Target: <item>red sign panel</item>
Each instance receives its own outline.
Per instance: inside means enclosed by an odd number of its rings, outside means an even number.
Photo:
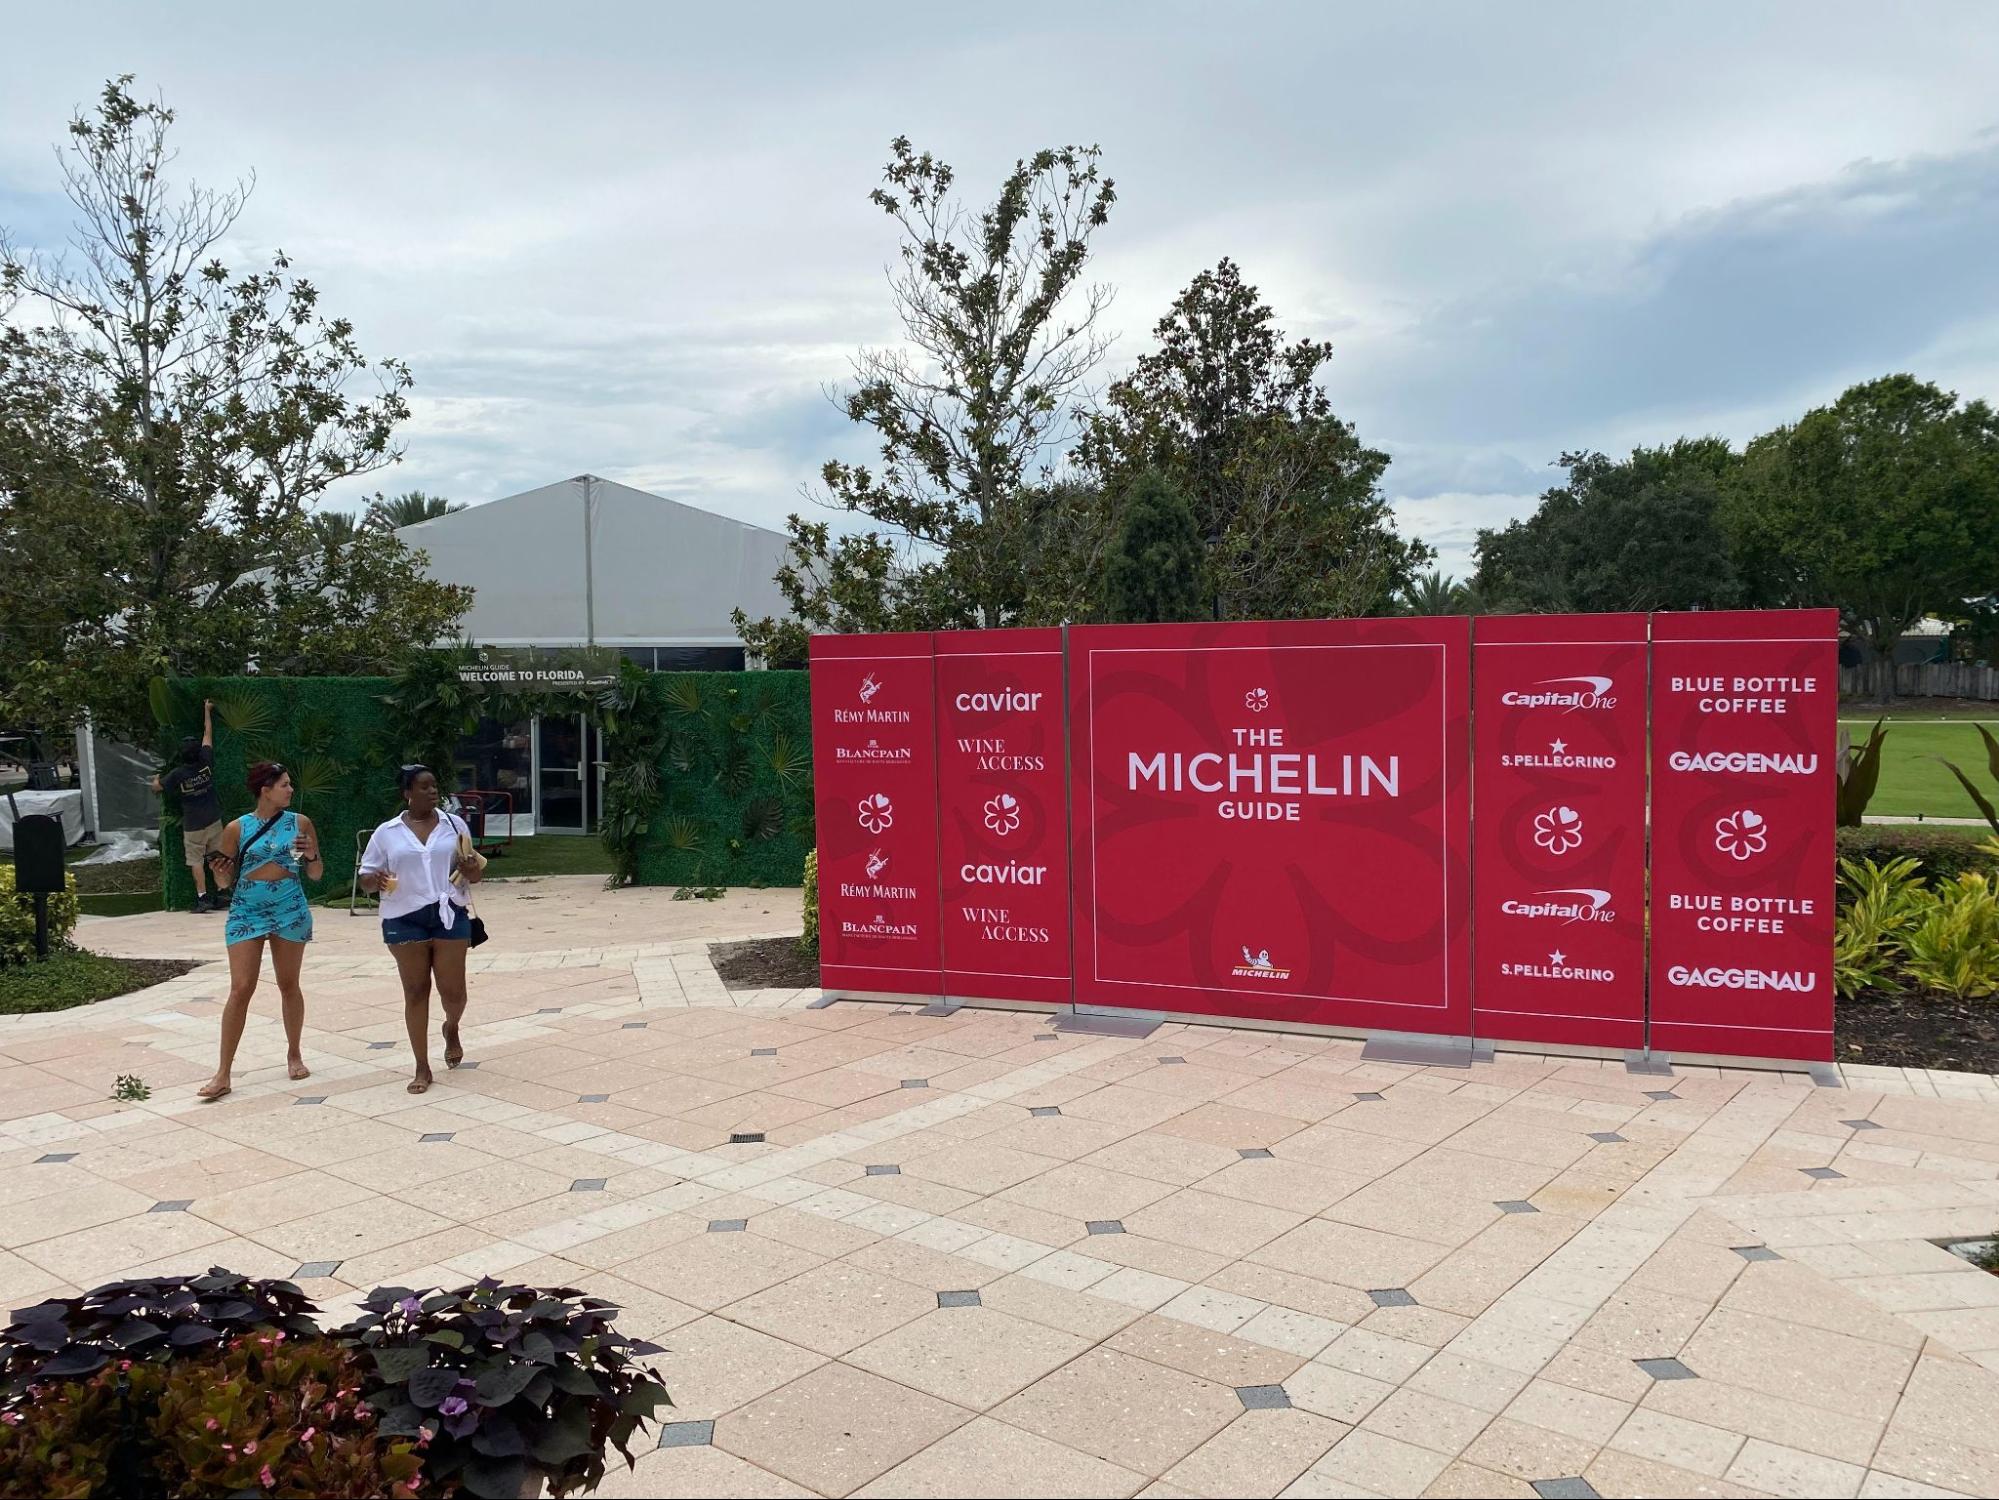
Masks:
[[[934,637],[941,857],[944,987],[948,995],[1062,1003],[1069,999],[1067,782],[1063,730],[1063,636],[1058,628],[939,633]]]
[[[1469,1033],[1468,623],[1461,618],[1073,628],[1070,641],[1076,877],[1076,998],[1079,1003],[1447,1034]]]
[[[1655,615],[1653,619],[1652,761],[1653,785],[1651,1046],[1655,1049],[1778,1059],[1829,1060],[1833,1041],[1832,957],[1837,666],[1837,616],[1832,610]]]
[[[942,993],[932,643],[927,633],[815,638],[810,643],[822,983],[829,987],[934,995]]]
[[[1642,614],[1580,616],[1487,616],[1475,621],[1474,773],[1476,906],[1475,1028],[1479,1037],[1633,1049],[1644,1045],[1645,962],[1644,875],[1647,618]]]

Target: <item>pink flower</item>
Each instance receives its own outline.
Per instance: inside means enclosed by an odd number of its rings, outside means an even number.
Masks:
[[[302,1445],[309,1445],[317,1431],[316,1427],[309,1427],[301,1434],[300,1441]]]
[[[252,1440],[244,1445],[244,1451],[246,1455],[253,1455],[257,1452],[258,1444],[256,1440]]]
[[[212,1417],[206,1420],[205,1426],[207,1431],[216,1431],[219,1427],[219,1421]]]
[[[264,1465],[261,1470],[259,1477],[261,1485],[266,1489],[272,1489],[276,1487],[276,1480],[269,1465]]]

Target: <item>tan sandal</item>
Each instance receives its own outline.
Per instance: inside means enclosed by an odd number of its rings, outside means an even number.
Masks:
[[[434,1080],[428,1076],[423,1076],[412,1080],[406,1087],[406,1092],[415,1095],[424,1093],[431,1087]]]
[[[215,1102],[231,1093],[233,1089],[231,1085],[225,1085],[217,1090],[211,1083],[197,1090],[196,1097],[203,1102]]]
[[[311,1076],[309,1068],[300,1060],[293,1060],[288,1062],[288,1076],[293,1081],[303,1081]]]
[[[446,1046],[445,1061],[448,1069],[456,1069],[462,1062],[465,1055],[458,1029],[447,1025],[442,1030]]]

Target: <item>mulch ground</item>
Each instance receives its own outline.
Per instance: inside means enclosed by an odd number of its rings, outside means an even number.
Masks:
[[[723,982],[732,990],[779,988],[817,988],[820,981],[817,955],[802,951],[797,937],[782,937],[752,941],[712,944],[710,956]]]
[[[1852,1001],[1840,1000],[1836,1012],[1836,1057],[1843,1063],[1914,1067],[1999,1074],[1999,999],[1959,1001],[1940,996],[1890,997],[1869,992]]]

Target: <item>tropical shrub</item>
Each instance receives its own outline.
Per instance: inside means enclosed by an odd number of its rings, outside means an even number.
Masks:
[[[1992,878],[1968,873],[1928,894],[1927,906],[1901,939],[1908,976],[1922,987],[1961,999],[1989,997],[1999,988],[1999,893]]]
[[[1995,836],[1999,836],[1999,810],[1962,769],[1946,757],[1935,757],[1951,772],[1965,789],[1992,830]],[[1987,756],[1988,770],[1995,781],[1999,781],[1999,740],[1983,724],[1974,724],[1983,741]]]
[[[1840,726],[1835,766],[1838,780],[1836,808],[1836,825],[1840,827],[1863,827],[1865,810],[1877,787],[1881,763],[1881,750],[1887,731],[1884,719],[1878,719],[1865,743],[1856,750],[1846,726]]]
[[[35,913],[33,896],[16,892],[15,873],[12,861],[0,865],[0,962],[24,963],[35,956]],[[68,946],[78,917],[78,906],[74,873],[65,873],[65,891],[48,895],[48,929],[51,949]]]
[[[1840,859],[1840,881],[1849,897],[1835,924],[1834,974],[1837,993],[1848,998],[1868,988],[1885,988],[1893,983],[1901,936],[1914,921],[1923,892],[1917,859],[1903,855],[1880,865],[1870,860]]]
[[[1999,876],[1970,870],[1933,887],[1921,883],[1915,859],[1904,857],[1884,863],[1848,859],[1840,861],[1840,880],[1846,900],[1836,919],[1834,949],[1835,989],[1848,999],[1864,990],[1909,987],[1962,999],[1987,997],[1999,990]]]
[[[474,1287],[424,1294],[402,1288],[378,1288],[363,1304],[363,1314],[339,1335],[374,1365],[376,1391],[367,1398],[381,1413],[382,1433],[426,1439],[425,1471],[439,1487],[457,1485],[473,1497],[514,1497],[530,1473],[541,1472],[555,1496],[595,1487],[605,1473],[604,1449],[613,1446],[631,1463],[630,1438],[670,1399],[656,1375],[632,1362],[634,1357],[662,1352],[657,1346],[623,1337],[611,1325],[616,1306],[569,1289],[540,1290],[484,1279]]]
[[[1999,857],[1994,856],[1998,847],[1988,840],[1984,845],[1960,831],[1909,825],[1870,824],[1859,828],[1841,827],[1836,830],[1837,853],[1841,859],[1886,863],[1906,855],[1919,861],[1919,879],[1928,886],[1948,881],[1967,871],[1986,872],[1999,871]],[[1851,892],[1842,884],[1841,899],[1846,899]]]

